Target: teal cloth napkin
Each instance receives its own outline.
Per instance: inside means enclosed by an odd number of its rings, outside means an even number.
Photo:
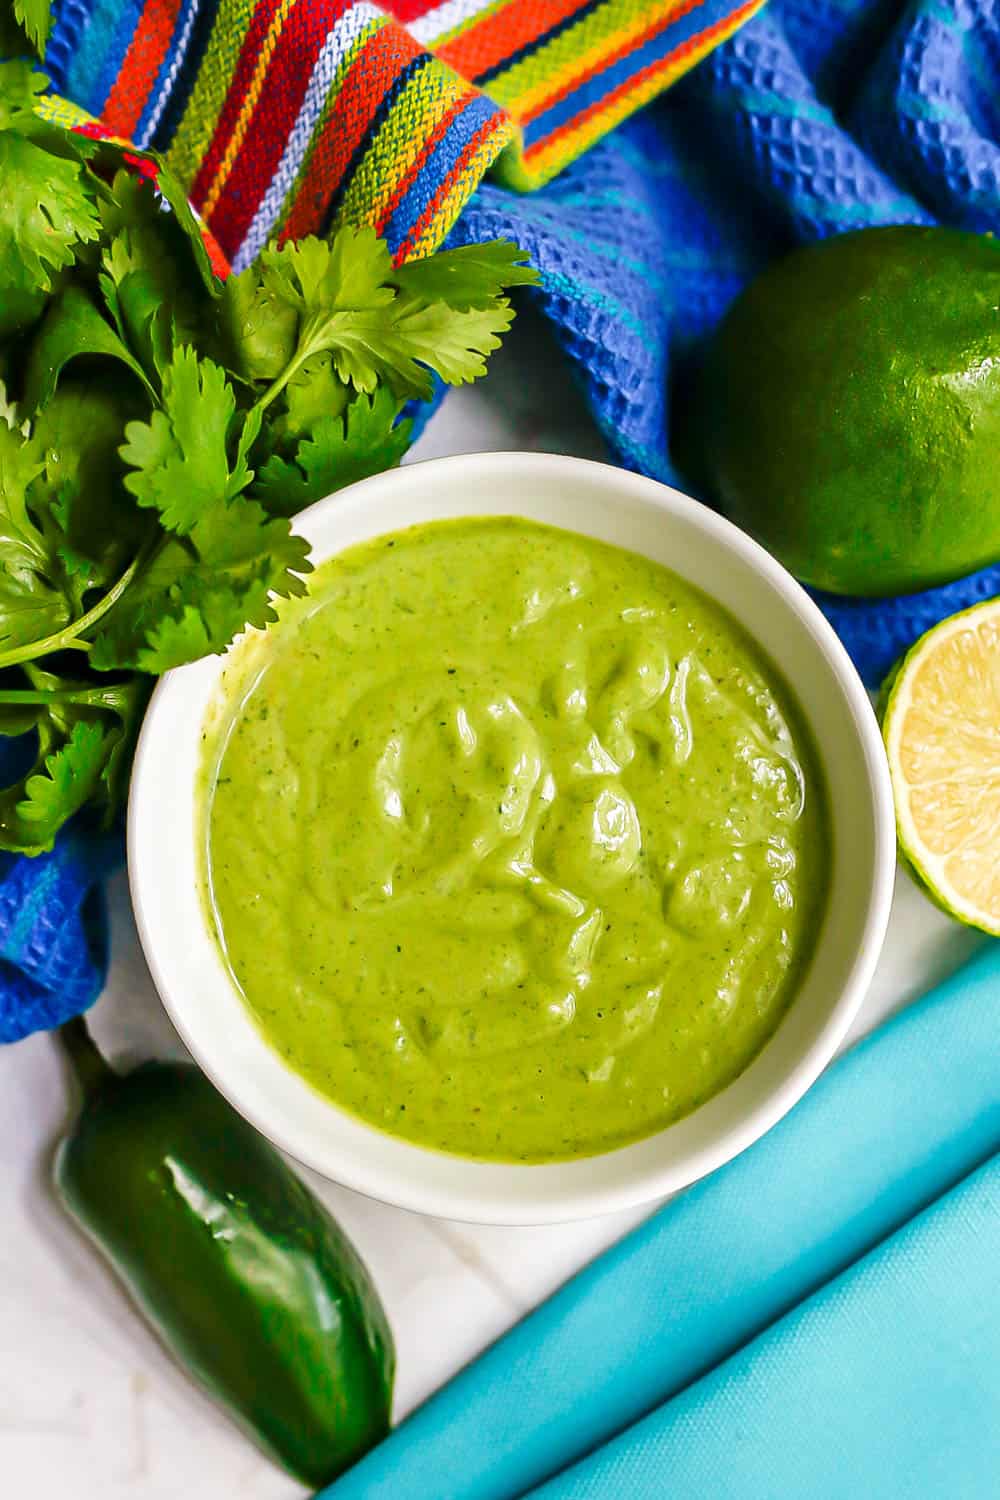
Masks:
[[[881,1028],[833,1065],[792,1113],[744,1155],[676,1199],[577,1276],[426,1403],[323,1496],[333,1500],[513,1500],[594,1449],[698,1379],[924,1209],[1000,1150],[1000,943],[994,943],[962,970]],[[880,1334],[886,1358],[902,1364],[909,1337],[904,1323]],[[841,1369],[838,1400],[865,1401]],[[927,1283],[928,1299],[961,1294],[961,1277],[953,1289]],[[939,1372],[943,1384],[955,1376],[950,1369]],[[947,1495],[930,1487],[911,1493]],[[786,1500],[796,1491],[773,1491]]]
[[[530,1495],[534,1500],[765,1500],[933,1500],[990,1500],[1000,1492],[1000,1158],[996,1157],[722,1365],[630,1430]]]

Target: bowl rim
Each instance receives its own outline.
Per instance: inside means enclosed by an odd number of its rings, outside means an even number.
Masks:
[[[503,1225],[559,1223],[635,1208],[685,1188],[734,1158],[773,1127],[809,1089],[837,1053],[861,1007],[878,962],[889,921],[895,873],[896,830],[891,785],[880,729],[867,693],[841,641],[816,604],[786,569],[752,538],[716,512],[668,485],[610,464],[558,454],[500,451],[456,455],[414,462],[366,479],[319,500],[295,517],[294,528],[312,538],[330,508],[365,495],[369,506],[404,477],[420,471],[430,483],[444,471],[548,470],[572,477],[593,470],[609,489],[624,492],[689,521],[769,583],[817,646],[838,680],[867,772],[872,819],[871,877],[856,954],[816,1036],[779,1085],[709,1143],[634,1180],[588,1187],[586,1180],[540,1212],[536,1200],[517,1202],[482,1185],[443,1193],[408,1173],[397,1172],[389,1189],[358,1168],[348,1153],[334,1164],[287,1121],[260,1117],[190,1025],[186,1006],[178,1003],[161,953],[163,903],[155,900],[155,876],[143,850],[143,804],[157,793],[148,771],[158,737],[170,732],[172,699],[189,688],[184,675],[211,667],[217,682],[228,652],[165,673],[150,698],[136,750],[127,815],[128,881],[141,946],[161,1002],[191,1056],[233,1107],[279,1149],[327,1179],[367,1196],[408,1210],[462,1222]],[[608,1159],[613,1151],[553,1164],[502,1163],[505,1174],[534,1174]],[[401,1141],[326,1101],[330,1108],[365,1132],[398,1145]],[[484,1178],[499,1164],[454,1156],[470,1177]],[[315,560],[321,564],[354,542],[320,546]],[[439,1158],[443,1153],[405,1143],[415,1154]],[[407,522],[370,531],[372,538],[414,523]],[[720,598],[722,605],[740,622],[740,613]],[[187,813],[195,814],[195,785]],[[273,1052],[281,1069],[293,1071]],[[644,1139],[654,1141],[672,1127]],[[483,514],[471,506],[467,515]]]

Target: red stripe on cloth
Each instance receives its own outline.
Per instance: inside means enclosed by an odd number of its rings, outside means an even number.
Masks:
[[[276,42],[248,128],[211,218],[212,230],[227,253],[234,256],[277,169],[305,97],[314,67],[332,25],[353,0],[328,1],[322,9],[307,3],[294,5]]]
[[[419,18],[438,7],[442,0],[386,0],[384,8],[399,21],[404,24]]]
[[[426,138],[414,163],[397,185],[392,194],[391,198],[382,212],[376,225],[376,232],[381,235],[403,197],[422,170],[426,161],[461,112],[469,102],[469,94],[463,94],[448,109],[435,128]]]
[[[119,73],[102,111],[102,118],[111,132],[126,139],[132,138],[168,50],[180,10],[180,0],[147,0]]]
[[[394,265],[405,263],[423,233],[438,211],[442,202],[454,189],[454,185],[467,169],[469,163],[492,133],[506,128],[509,122],[507,116],[498,111],[488,119],[470,140],[452,169],[440,185],[432,200],[413,226],[407,238],[393,257]]]
[[[316,231],[322,223],[330,198],[338,186],[382,99],[408,63],[422,54],[422,50],[402,27],[388,23],[367,42],[351,66],[338,93],[336,107],[328,117],[304,175],[292,209],[279,235],[279,244]]]
[[[257,68],[259,56],[282,0],[260,0],[254,9],[250,23],[212,140],[192,185],[190,197],[195,207],[200,207],[209,191],[225,156],[229,142],[243,109],[245,99]]]
[[[502,10],[489,14],[453,40],[436,50],[438,56],[467,77],[474,78],[490,69],[587,4],[590,0],[550,0],[541,8],[536,0],[511,0]]]
[[[525,163],[564,136],[575,131],[590,118],[602,112],[659,72],[683,60],[717,38],[727,35],[760,7],[761,0],[748,0],[745,4],[702,32],[686,41],[663,58],[641,70],[554,131],[535,142],[523,152]],[[685,14],[698,7],[702,0],[691,0],[688,5],[672,13],[666,22],[661,22],[643,37],[634,39],[627,46],[604,58],[599,65],[576,78],[533,110],[522,121],[527,123],[580,86],[590,78],[623,57]]]

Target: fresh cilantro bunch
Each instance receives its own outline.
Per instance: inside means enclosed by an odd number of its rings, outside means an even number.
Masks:
[[[478,378],[513,314],[502,288],[537,279],[516,247],[504,242],[449,251],[394,269],[386,245],[367,229],[341,229],[329,243],[312,238],[264,252],[254,268],[223,281],[214,274],[200,230],[177,183],[155,158],[46,124],[33,109],[46,81],[25,62],[0,63],[0,678],[0,736],[22,737],[31,764],[0,796],[0,849],[33,853],[49,849],[62,823],[84,806],[108,820],[122,803],[133,744],[152,675],[224,648],[245,625],[263,626],[274,618],[272,599],[302,593],[309,568],[306,544],[292,532],[290,517],[334,489],[399,463],[410,439],[403,405],[431,393],[433,372],[453,385]]]
[[[39,58],[43,58],[51,27],[51,17],[49,0],[0,0],[0,59],[25,55],[32,52]]]

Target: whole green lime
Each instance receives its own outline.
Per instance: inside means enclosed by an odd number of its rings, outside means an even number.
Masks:
[[[1000,559],[1000,246],[989,237],[943,228],[893,227],[849,233],[794,252],[761,275],[735,303],[711,342],[676,437],[682,455],[715,502],[808,584],[839,593],[883,595],[933,586]]]

